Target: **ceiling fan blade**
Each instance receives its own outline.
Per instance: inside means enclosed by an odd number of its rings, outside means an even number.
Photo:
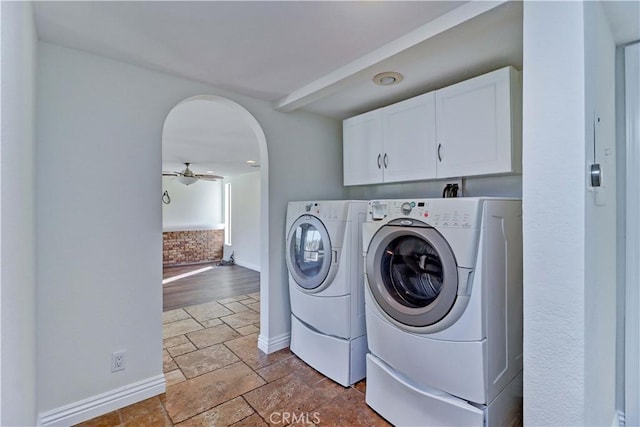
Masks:
[[[195,178],[196,177],[199,179],[213,181],[221,179],[225,179],[223,178],[225,177],[216,175],[208,174],[195,174]]]
[[[185,163],[186,167],[184,171],[163,171],[163,176],[171,176],[191,178],[200,179],[210,181],[214,181],[225,178],[222,176],[211,174],[203,174],[193,173],[189,167],[190,163]]]

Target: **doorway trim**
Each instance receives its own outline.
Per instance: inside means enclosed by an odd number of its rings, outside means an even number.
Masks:
[[[638,78],[640,74],[640,42],[624,48],[625,76],[625,111],[626,133],[625,138],[627,165],[626,163],[626,257],[625,278],[626,288],[625,303],[625,344],[624,413],[626,425],[638,425],[640,421],[640,364],[637,359],[640,354],[640,311],[640,267],[637,262],[640,258],[640,193],[638,186],[640,178],[640,148],[638,142],[640,138],[640,82]]]
[[[260,337],[265,336],[265,331],[269,330],[269,220],[269,172],[268,168],[269,164],[267,144],[265,135],[261,126],[255,117],[245,108],[236,102],[222,96],[202,94],[190,97],[179,102],[172,107],[167,116],[177,107],[185,103],[196,100],[205,100],[217,102],[229,108],[240,115],[255,134],[259,149],[260,159],[260,277]]]

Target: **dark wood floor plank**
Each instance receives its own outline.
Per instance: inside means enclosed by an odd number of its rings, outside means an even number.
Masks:
[[[163,280],[208,267],[213,267],[212,269],[170,282],[163,285],[163,310],[165,311],[203,303],[219,299],[227,298],[250,293],[259,292],[260,278],[260,273],[240,266],[217,266],[213,264],[197,264],[199,265],[164,267],[163,272]]]

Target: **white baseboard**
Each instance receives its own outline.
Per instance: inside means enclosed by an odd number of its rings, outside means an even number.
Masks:
[[[258,348],[265,353],[269,354],[282,349],[289,347],[290,343],[291,333],[287,333],[276,337],[268,338],[261,334],[259,335],[258,340]]]
[[[58,408],[39,414],[38,424],[41,426],[67,426],[76,424],[99,416],[154,396],[164,393],[166,389],[166,382],[164,374],[163,374],[137,382]]]
[[[260,272],[260,265],[249,262],[248,262],[241,260],[235,259],[235,264],[255,271]]]

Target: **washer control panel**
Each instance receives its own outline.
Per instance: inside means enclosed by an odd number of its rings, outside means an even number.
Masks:
[[[441,199],[387,200],[374,200],[369,202],[367,217],[367,222],[372,222],[406,217],[416,219],[435,227],[460,228],[476,228],[480,223],[481,217],[481,201],[476,198],[445,198]]]

